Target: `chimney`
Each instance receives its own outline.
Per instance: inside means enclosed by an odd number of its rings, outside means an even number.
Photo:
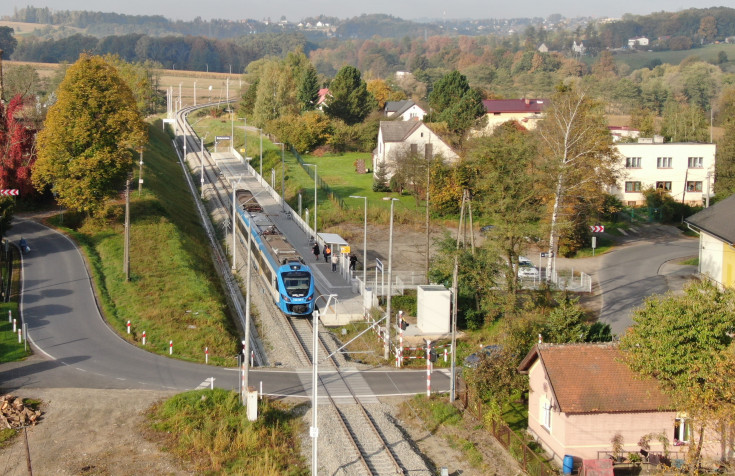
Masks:
[[[543,343],[542,336],[542,334],[538,334],[538,342],[539,344]]]
[[[526,98],[524,98],[525,103],[526,105],[530,105],[530,101],[531,103],[530,99]]]

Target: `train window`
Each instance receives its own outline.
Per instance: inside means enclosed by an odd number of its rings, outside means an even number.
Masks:
[[[308,294],[310,287],[310,279],[311,281],[310,273],[301,271],[293,271],[291,272],[286,272],[282,273],[282,277],[288,296],[293,297],[302,297]]]

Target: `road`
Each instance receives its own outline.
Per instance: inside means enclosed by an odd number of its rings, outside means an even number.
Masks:
[[[21,312],[28,327],[28,335],[36,355],[24,361],[0,365],[0,380],[4,389],[33,388],[171,389],[182,391],[196,388],[210,377],[215,377],[215,386],[235,390],[239,384],[239,373],[235,368],[227,369],[185,362],[150,353],[127,342],[112,331],[103,320],[91,287],[91,281],[80,252],[69,238],[32,220],[16,218],[7,238],[17,243],[22,235],[28,242],[32,252],[23,257],[23,285],[21,301]],[[425,371],[373,371],[350,373],[349,378],[355,381],[358,395],[412,395],[426,390]],[[311,394],[310,371],[295,372],[283,370],[251,370],[250,385],[262,385],[264,395],[304,398]],[[448,391],[449,381],[446,372],[436,371],[432,377],[433,388],[439,391]],[[331,372],[319,372],[323,380],[329,380]]]
[[[670,290],[679,290],[686,279],[697,270],[695,266],[681,266],[673,264],[683,258],[697,256],[698,243],[696,239],[682,237],[677,234],[665,234],[652,241],[643,241],[626,245],[601,256],[601,264],[597,273],[602,299],[600,320],[610,325],[614,334],[622,335],[632,324],[632,312],[644,302],[645,298],[654,294],[663,294]]]

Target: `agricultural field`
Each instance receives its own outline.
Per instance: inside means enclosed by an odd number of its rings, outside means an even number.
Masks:
[[[625,64],[629,66],[631,71],[646,67],[657,59],[664,63],[675,65],[679,64],[686,58],[695,56],[704,61],[714,63],[717,59],[719,52],[724,51],[728,58],[728,70],[735,70],[735,44],[729,44],[722,43],[709,45],[694,49],[677,51],[642,51],[638,50],[622,53],[615,54],[615,60],[618,65]]]

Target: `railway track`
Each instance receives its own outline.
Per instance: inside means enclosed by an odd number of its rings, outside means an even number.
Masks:
[[[400,463],[380,429],[380,426],[348,385],[340,369],[344,367],[347,361],[342,354],[331,349],[337,346],[326,337],[327,332],[318,332],[319,345],[315,352],[313,348],[313,326],[311,320],[293,318],[283,315],[274,303],[269,302],[268,307],[274,314],[281,316],[291,338],[291,345],[295,348],[304,367],[310,367],[315,354],[321,368],[327,367],[332,370],[329,380],[320,375],[319,379],[333,412],[337,416],[353,454],[352,459],[360,468],[351,468],[357,474],[386,475],[394,474],[402,475],[407,473]],[[184,108],[176,114],[176,126],[178,131],[186,131],[184,135],[187,153],[197,153],[200,163],[200,184],[213,183],[211,200],[216,200],[226,211],[232,207],[230,184],[220,176],[218,169],[207,152],[202,150],[198,137],[186,119],[186,115],[199,108],[211,106],[206,104]],[[223,261],[226,265],[226,257],[217,257],[218,261]]]

